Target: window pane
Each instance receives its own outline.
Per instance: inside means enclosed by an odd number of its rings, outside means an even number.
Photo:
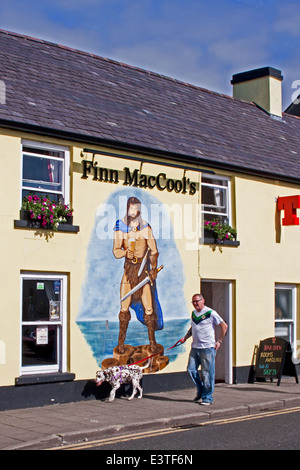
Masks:
[[[63,198],[61,194],[55,194],[47,192],[40,191],[36,189],[37,190],[30,189],[32,190],[22,190],[22,198],[33,193],[40,197],[45,197],[49,198],[52,202],[61,203],[63,202]]]
[[[227,187],[228,185],[228,180],[224,179],[220,179],[212,177],[204,176],[203,174],[202,179],[202,183],[205,183],[218,186],[222,186]]]
[[[289,342],[291,343],[292,341],[292,323],[288,322],[275,322],[275,336],[284,339]]]
[[[212,212],[223,213],[227,214],[227,197],[226,190],[224,189],[211,186],[202,186],[202,206],[204,211]]]
[[[28,153],[45,155],[46,156],[50,156],[58,158],[63,158],[63,152],[61,151],[47,150],[47,149],[32,147],[24,146],[23,148],[24,152]]]
[[[55,372],[59,370],[65,370],[65,345],[64,316],[63,293],[65,280],[65,276],[60,277],[56,276],[45,275],[45,277],[36,275],[32,277],[24,274],[22,278],[22,330],[21,345],[22,355],[21,359],[22,373],[26,374],[33,373]]]
[[[292,293],[293,293],[292,289],[275,289],[275,319],[278,320],[284,319],[288,319],[292,320],[293,316],[293,307],[292,303],[293,299]]]
[[[204,219],[208,221],[219,221],[221,223],[228,223],[228,217],[226,216],[218,215],[211,213],[212,214],[206,213],[204,213]]]
[[[23,156],[23,186],[35,189],[35,188],[46,191],[51,191],[62,192],[62,176],[63,162],[60,160],[55,160],[44,157],[37,157],[25,154]]]
[[[23,325],[22,330],[22,366],[32,366],[53,365],[57,365],[57,350],[59,326],[57,325],[43,325],[31,326]]]
[[[28,322],[39,321],[60,320],[61,280],[46,280],[42,279],[38,280],[23,279],[23,303],[22,320]]]
[[[202,200],[202,211],[203,219],[209,221],[217,220],[221,223],[229,223],[228,193],[228,185],[229,183],[227,179],[220,179],[203,175],[202,178],[201,194]]]

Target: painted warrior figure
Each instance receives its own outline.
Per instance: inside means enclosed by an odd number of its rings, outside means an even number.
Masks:
[[[163,325],[162,314],[155,287],[155,281],[157,274],[157,264],[158,254],[156,242],[150,225],[142,219],[141,212],[141,202],[136,197],[130,197],[127,202],[127,209],[125,217],[117,221],[114,230],[114,237],[113,254],[118,259],[125,258],[124,269],[120,290],[121,300],[121,307],[119,315],[119,329],[118,352],[124,354],[124,346],[128,325],[131,318],[129,306],[135,311],[138,320],[142,322],[147,327],[151,353],[155,353],[156,349],[155,330],[162,329]],[[148,274],[152,283],[148,282],[135,292],[129,295],[132,289],[145,279]]]

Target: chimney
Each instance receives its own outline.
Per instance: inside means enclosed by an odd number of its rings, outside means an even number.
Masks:
[[[282,117],[282,97],[281,82],[283,78],[280,71],[271,67],[265,67],[233,75],[231,82],[233,86],[233,97],[239,99],[253,102],[272,116]]]

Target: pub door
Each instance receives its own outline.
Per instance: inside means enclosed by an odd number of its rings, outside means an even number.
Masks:
[[[201,279],[201,292],[205,299],[205,304],[216,311],[224,320],[227,323],[228,327],[227,333],[221,347],[218,351],[216,357],[216,382],[224,382],[229,384],[233,384],[232,371],[232,294],[232,282],[223,280],[213,280]],[[216,329],[216,340],[218,337],[218,326]]]

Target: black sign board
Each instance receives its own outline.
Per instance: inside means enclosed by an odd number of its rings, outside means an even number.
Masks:
[[[275,337],[271,337],[260,341],[256,357],[255,374],[256,378],[272,379],[278,379],[277,385],[280,386],[281,376],[284,375],[290,375],[295,377],[297,384],[298,382],[298,377],[295,365],[292,361],[292,354],[290,344],[282,338]]]

